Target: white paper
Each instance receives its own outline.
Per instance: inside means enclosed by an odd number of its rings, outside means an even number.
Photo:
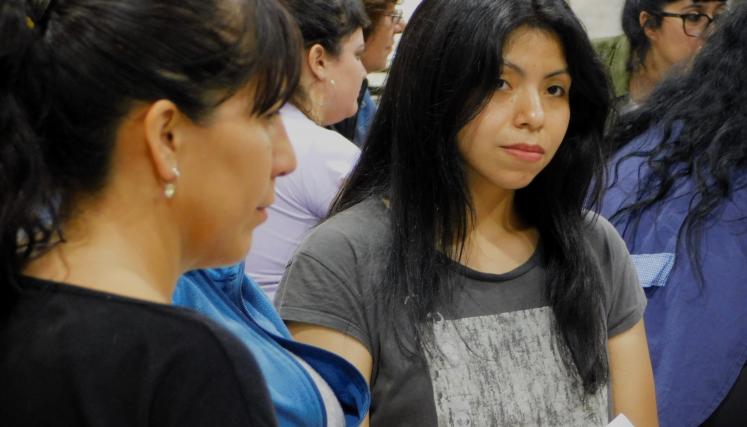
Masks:
[[[607,427],[635,427],[625,415],[621,413],[613,420],[609,423]]]

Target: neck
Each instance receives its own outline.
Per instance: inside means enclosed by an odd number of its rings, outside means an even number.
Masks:
[[[653,50],[649,50],[642,64],[632,74],[629,85],[629,89],[631,98],[634,102],[639,102],[644,101],[653,90],[658,83],[666,74],[672,65]]]
[[[120,210],[91,208],[84,210],[72,221],[65,225],[65,241],[29,264],[23,273],[33,277],[72,284],[91,289],[143,300],[169,304],[177,280],[182,270],[179,265],[179,250],[175,239],[154,220],[157,214],[141,209],[124,213]]]
[[[468,232],[460,262],[475,270],[498,274],[510,271],[527,261],[535,251],[538,238],[538,234],[535,229],[524,225],[516,212],[514,200],[515,196],[514,190],[480,188],[480,185],[472,185],[471,191],[474,214],[468,226]]]

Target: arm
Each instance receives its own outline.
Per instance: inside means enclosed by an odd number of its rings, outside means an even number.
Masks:
[[[354,338],[341,332],[325,327],[303,323],[295,322],[288,322],[288,327],[295,340],[310,345],[332,352],[345,359],[359,370],[368,383],[370,384],[372,369],[372,357],[369,351],[361,342]],[[369,417],[367,414],[360,427],[369,427]]]
[[[611,383],[611,388],[613,399],[613,418],[622,412],[637,427],[658,426],[656,403],[653,376],[643,319],[631,328],[609,339],[608,343]]]

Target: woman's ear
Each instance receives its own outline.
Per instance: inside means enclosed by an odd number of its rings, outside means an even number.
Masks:
[[[327,79],[327,73],[328,59],[326,51],[320,44],[315,44],[307,50],[306,60],[310,70],[315,79],[322,81]]]
[[[648,12],[642,11],[639,15],[639,24],[643,31],[646,37],[650,39],[656,39],[658,35],[656,31],[657,28],[656,23],[656,18]]]
[[[158,178],[165,182],[170,182],[175,180],[178,174],[177,151],[180,145],[179,129],[180,121],[184,121],[183,115],[173,102],[166,100],[158,100],[149,107],[144,117],[145,137],[151,160]]]

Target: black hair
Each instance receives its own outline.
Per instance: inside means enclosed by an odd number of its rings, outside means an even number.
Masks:
[[[640,25],[640,15],[643,11],[650,13],[650,18],[645,25],[655,29],[660,27],[662,18],[658,13],[664,8],[666,4],[672,3],[679,0],[626,0],[623,7],[622,16],[622,29],[630,44],[631,48],[631,54],[628,59],[627,68],[631,72],[642,67],[647,54],[650,48],[650,43],[645,33],[645,29]],[[709,1],[722,1],[720,0],[704,0],[704,2]]]
[[[304,44],[307,49],[316,44],[320,45],[330,54],[336,56],[340,51],[340,42],[359,28],[363,29],[369,26],[370,22],[367,16],[361,0],[282,0],[294,17],[300,28],[304,40]]]
[[[704,283],[698,260],[699,238],[708,222],[714,220],[719,209],[735,191],[743,189],[735,178],[744,171],[747,164],[747,83],[742,77],[747,66],[747,4],[740,4],[720,25],[694,59],[689,70],[669,77],[658,86],[644,105],[622,117],[611,135],[614,146],[621,147],[654,127],[662,132],[661,142],[649,150],[637,150],[620,156],[613,169],[612,184],[618,179],[619,165],[630,157],[642,157],[649,171],[641,175],[635,200],[620,208],[612,217],[612,221],[622,228],[624,236],[634,236],[642,214],[671,196],[682,180],[691,180],[693,185],[688,212],[678,233],[677,246],[679,250],[685,244],[691,263],[695,266],[700,284]]]
[[[169,99],[195,123],[209,121],[211,112],[238,90],[251,83],[256,85],[253,114],[265,115],[289,98],[299,79],[300,36],[288,13],[272,0],[157,0],[145,1],[95,0],[3,0],[0,4],[0,282],[0,304],[7,306],[17,293],[17,277],[30,259],[63,239],[61,225],[74,214],[76,201],[103,190],[110,174],[116,129],[135,103]]]
[[[587,392],[593,392],[607,380],[606,341],[598,282],[599,273],[591,264],[592,255],[583,237],[589,224],[583,206],[592,178],[601,181],[603,168],[602,135],[611,100],[609,83],[581,24],[564,1],[548,0],[430,0],[420,4],[402,37],[372,128],[360,159],[333,206],[332,215],[373,196],[389,199],[393,241],[381,297],[393,312],[405,310],[419,344],[428,340],[428,314],[451,296],[448,290],[449,259],[460,259],[469,219],[473,213],[462,160],[457,147],[457,133],[480,112],[498,87],[504,46],[510,33],[523,25],[555,33],[562,42],[573,83],[569,96],[571,115],[568,132],[553,160],[530,185],[515,192],[516,207],[522,219],[539,230],[541,249],[547,261],[548,297],[570,353],[565,361],[576,368]],[[590,192],[596,201],[599,191]]]

